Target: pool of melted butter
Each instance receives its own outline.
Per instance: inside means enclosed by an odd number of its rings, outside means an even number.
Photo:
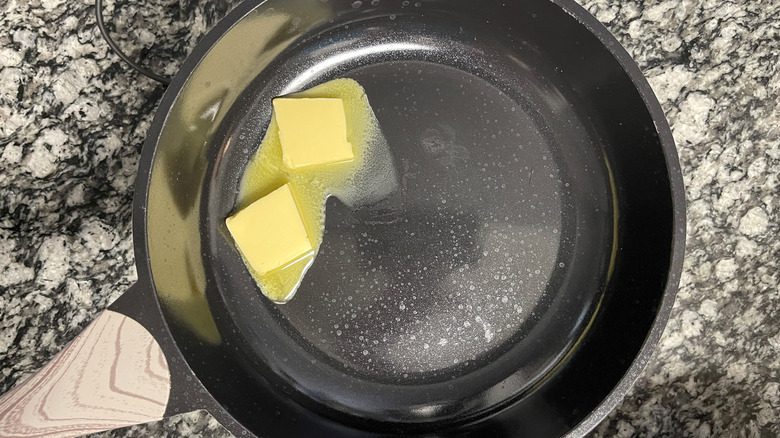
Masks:
[[[311,166],[295,169],[287,168],[282,159],[282,151],[276,117],[272,115],[266,134],[257,151],[249,161],[241,181],[235,213],[286,183],[290,184],[313,250],[294,261],[261,275],[244,260],[245,264],[265,296],[277,303],[287,302],[293,297],[306,272],[314,262],[323,239],[327,197],[334,196],[353,209],[380,201],[396,190],[398,183],[398,178],[390,151],[364,90],[355,80],[344,78],[327,82],[302,92],[286,96],[304,98],[339,98],[343,100],[347,130],[347,140],[352,144],[355,158],[348,162]]]

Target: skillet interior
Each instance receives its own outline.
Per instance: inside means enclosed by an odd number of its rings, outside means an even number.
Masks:
[[[235,26],[191,75],[161,132],[150,179],[147,242],[155,286],[178,344],[197,376],[227,410],[250,430],[261,435],[271,423],[280,434],[307,430],[365,433],[483,428],[515,431],[519,426],[530,435],[564,433],[583,419],[616,386],[644,342],[664,296],[673,240],[673,207],[669,171],[657,128],[640,93],[612,54],[584,26],[554,3],[540,1],[503,5],[497,2],[423,2],[411,4],[267,1]],[[327,234],[321,253],[295,300],[281,307],[263,300],[226,237],[222,221],[233,208],[241,171],[262,138],[270,113],[270,98],[341,76],[356,78],[366,89],[393,152],[402,181],[401,190],[382,203],[352,213],[335,200],[329,200]]]

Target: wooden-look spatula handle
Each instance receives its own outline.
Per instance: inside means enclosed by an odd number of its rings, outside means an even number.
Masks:
[[[106,310],[46,366],[0,399],[0,437],[8,438],[23,437],[72,437],[161,419],[168,403],[171,381],[167,361],[159,345],[143,326],[132,319],[119,313]]]

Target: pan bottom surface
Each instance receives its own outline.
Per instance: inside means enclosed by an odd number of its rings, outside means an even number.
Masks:
[[[553,338],[578,336],[599,288],[567,281],[573,270],[593,268],[593,262],[609,255],[612,237],[604,226],[612,224],[612,210],[604,193],[609,190],[596,155],[591,159],[590,185],[599,184],[602,198],[577,200],[571,186],[584,183],[574,179],[562,156],[572,146],[583,156],[590,144],[560,144],[554,132],[553,114],[539,114],[531,102],[515,100],[485,80],[452,67],[414,61],[377,63],[348,73],[365,87],[392,150],[401,181],[398,191],[385,201],[353,212],[334,198],[327,205],[326,237],[314,267],[308,273],[298,296],[288,304],[278,307],[279,315],[322,355],[364,377],[386,382],[446,380],[479,366],[521,341],[537,360],[542,350],[552,364],[572,340]],[[593,223],[602,233],[586,252],[575,254],[577,244],[593,236],[582,236],[583,228],[576,223],[585,208],[591,210]]]
[[[235,208],[235,196],[210,196],[207,241],[218,291],[208,298],[227,315],[217,321],[253,372],[291,389],[293,398],[324,411],[379,421],[424,422],[473,417],[520,396],[549,374],[583,336],[600,302],[614,258],[615,214],[612,184],[601,144],[572,94],[553,68],[524,44],[497,43],[486,29],[477,40],[451,20],[419,22],[399,16],[392,28],[376,26],[382,16],[322,32],[298,50],[289,50],[270,71],[259,76],[223,123],[224,137],[230,139],[210,191],[215,194],[236,193],[244,166],[261,141],[270,116],[270,99],[342,76],[356,79],[365,89],[392,152],[401,185],[384,201],[352,211],[332,197],[327,204],[326,235],[316,260],[292,302],[279,306],[264,299],[226,235],[222,221]]]

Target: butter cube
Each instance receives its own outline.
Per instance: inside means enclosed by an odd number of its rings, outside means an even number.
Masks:
[[[313,250],[311,243],[289,184],[285,184],[269,194],[259,199],[226,220],[226,224],[238,248],[252,268],[261,275],[290,263]]]
[[[272,101],[279,130],[284,164],[291,169],[314,165],[344,162],[354,159],[354,154],[352,146],[347,139],[346,119],[342,98],[277,98]]]

